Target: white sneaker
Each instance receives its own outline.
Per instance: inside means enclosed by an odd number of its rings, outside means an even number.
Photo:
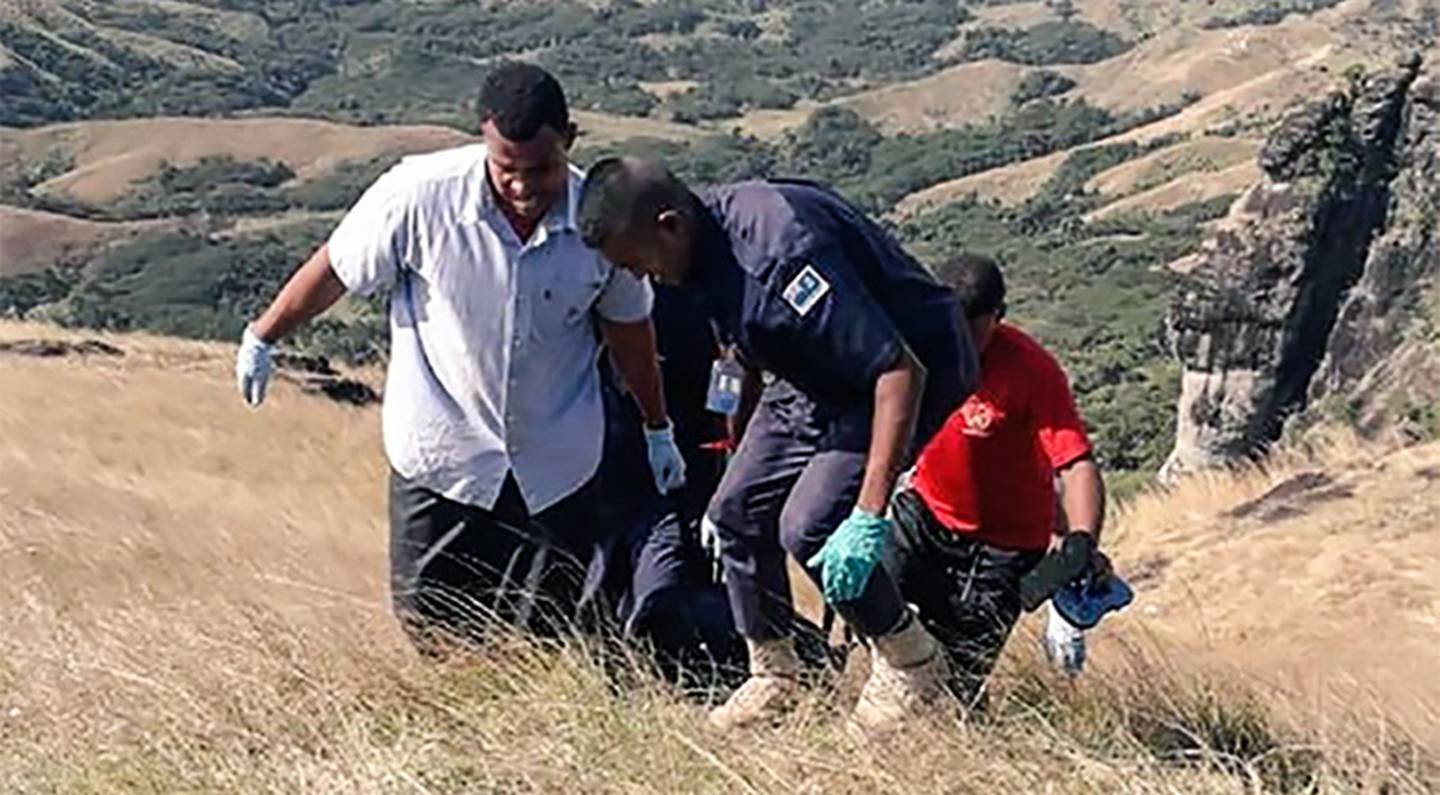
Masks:
[[[949,698],[946,686],[949,670],[947,659],[939,644],[912,614],[898,632],[872,639],[871,671],[850,717],[851,726],[868,739],[894,732],[907,720],[934,713]]]
[[[731,730],[774,720],[782,716],[792,708],[800,692],[798,679],[800,663],[791,638],[766,641],[747,640],[750,660],[750,677],[731,696],[725,703],[709,712],[708,722],[712,727],[723,730]]]

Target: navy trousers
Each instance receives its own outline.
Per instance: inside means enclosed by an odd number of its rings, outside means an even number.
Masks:
[[[767,386],[711,503],[708,514],[718,529],[731,609],[741,633],[754,641],[789,636],[793,611],[786,552],[804,565],[852,510],[864,475],[870,434],[869,408],[837,412],[820,405],[789,383],[778,380]],[[877,569],[859,600],[836,606],[837,612],[863,635],[886,634],[901,622],[903,606],[896,585],[882,569]],[[819,571],[806,571],[818,583]]]

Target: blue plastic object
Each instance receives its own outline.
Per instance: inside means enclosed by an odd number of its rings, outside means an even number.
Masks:
[[[1081,629],[1091,629],[1107,614],[1124,608],[1133,601],[1134,595],[1132,588],[1119,575],[1113,575],[1099,584],[1091,583],[1089,576],[1073,582],[1054,594],[1052,600],[1056,609],[1067,622]]]

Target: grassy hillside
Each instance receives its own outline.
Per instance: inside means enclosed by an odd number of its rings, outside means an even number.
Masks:
[[[1440,6],[1435,0],[1176,3],[1168,0],[991,3],[944,0],[732,0],[453,2],[266,0],[132,0],[106,4],[68,0],[0,0],[0,125],[0,156],[0,312],[68,323],[228,339],[373,177],[403,154],[471,141],[470,103],[479,74],[498,57],[534,58],[559,73],[581,111],[580,162],[614,151],[660,153],[697,182],[776,174],[828,180],[871,213],[889,218],[928,263],[968,247],[1002,255],[1018,294],[1016,319],[1040,333],[1069,365],[1108,467],[1137,482],[1156,466],[1169,428],[1174,378],[1158,325],[1169,283],[1162,266],[1199,239],[1199,226],[1254,177],[1253,152],[1284,105],[1339,80],[1344,69],[1434,41]],[[349,307],[298,343],[332,353],[369,359],[383,349],[379,302]]]
[[[16,183],[12,193],[44,210],[76,214],[101,227],[192,218],[191,225],[97,249],[63,267],[0,282],[0,310],[76,325],[232,340],[299,261],[324,239],[335,217],[395,155],[368,155],[445,137],[442,128],[354,128],[308,121],[285,122],[267,135],[289,143],[270,148],[251,131],[259,122],[173,121],[222,135],[168,137],[154,136],[125,153],[109,140],[122,135],[134,140],[160,121],[88,124],[85,138],[45,128],[9,138],[33,150],[69,151],[49,177],[30,188]],[[964,248],[997,254],[1011,271],[1017,319],[1042,335],[1069,366],[1107,466],[1141,476],[1161,463],[1169,427],[1174,379],[1159,332],[1167,281],[1157,270],[1198,242],[1194,219],[1215,211],[1211,205],[1174,209],[1173,218],[1087,226],[1080,218],[1098,204],[1084,187],[1091,178],[1169,143],[1156,143],[1103,146],[1076,155],[1023,206],[1007,209],[962,202],[907,221],[898,231],[922,259],[936,265]],[[1082,102],[1039,99],[987,123],[906,135],[887,135],[850,109],[826,109],[795,131],[770,142],[721,134],[697,139],[586,140],[577,156],[583,163],[615,150],[663,154],[686,178],[699,182],[789,173],[827,181],[876,214],[925,181],[976,171],[1116,134],[1146,117],[1118,117]],[[298,342],[326,353],[370,357],[383,348],[382,303],[376,302],[347,317],[326,320]],[[109,180],[115,196],[98,192],[99,175],[143,166],[153,169],[140,181]],[[249,159],[272,150],[286,159]]]
[[[476,66],[503,57],[534,57],[562,76],[582,108],[627,115],[658,115],[688,121],[731,116],[753,107],[788,107],[803,97],[821,98],[933,70],[932,53],[952,38],[968,12],[952,0],[802,0],[779,4],[713,0],[595,3],[549,0],[496,3],[414,3],[397,0],[327,3],[310,0],[195,0],[185,3],[142,0],[107,5],[71,0],[7,1],[0,9],[0,38],[6,49],[0,124],[32,124],[77,118],[172,114],[196,115],[256,108],[283,108],[368,123],[456,120],[460,102],[474,95]],[[674,79],[693,81],[690,90],[660,99],[644,86]]]
[[[1140,590],[1136,605],[1092,635],[1092,669],[1072,685],[1045,672],[1029,625],[1014,639],[1001,666],[992,716],[963,727],[919,727],[890,747],[859,746],[838,727],[850,690],[818,691],[784,724],[724,738],[705,730],[700,705],[675,696],[639,670],[610,677],[572,645],[557,651],[506,640],[482,655],[435,666],[416,659],[389,617],[385,582],[384,487],[376,410],[340,407],[280,381],[262,411],[245,409],[234,393],[228,347],[129,335],[105,335],[125,356],[38,360],[0,353],[0,600],[0,784],[7,792],[80,793],[840,792],[1424,793],[1439,785],[1434,732],[1440,667],[1433,577],[1440,555],[1427,522],[1440,507],[1430,482],[1440,461],[1435,445],[1399,451],[1338,445],[1275,461],[1270,471],[1214,476],[1119,507],[1109,533],[1118,564]],[[49,326],[0,324],[0,339],[70,336]]]
[[[0,319],[0,344],[22,337],[103,337],[125,355],[39,360],[0,351],[0,790],[37,793],[284,792],[1432,792],[1440,788],[1440,594],[1434,585],[1440,446],[1368,447],[1315,437],[1257,470],[1207,475],[1160,494],[1145,486],[1170,441],[1177,376],[1159,323],[1174,278],[1163,266],[1190,250],[1229,198],[1255,177],[1254,153],[1281,109],[1365,66],[1437,46],[1440,0],[433,0],[0,0]],[[1092,672],[1076,683],[1057,680],[1038,658],[1034,622],[1024,626],[1002,662],[992,715],[964,727],[928,726],[884,749],[857,745],[837,725],[854,683],[815,693],[783,725],[726,738],[705,730],[701,706],[669,692],[627,661],[602,671],[575,643],[554,651],[509,638],[486,654],[437,666],[416,660],[388,615],[378,411],[333,405],[282,379],[262,412],[242,407],[229,374],[237,332],[373,178],[401,155],[470,141],[476,80],[502,57],[534,58],[559,73],[581,111],[580,163],[619,150],[661,155],[695,182],[797,174],[828,181],[887,223],[932,267],[962,249],[997,255],[1010,274],[1012,317],[1047,342],[1067,366],[1113,487],[1128,497],[1113,511],[1108,537],[1140,600],[1092,637]],[[384,298],[344,304],[293,342],[332,355],[373,385],[384,353]],[[186,343],[134,331],[225,341]]]
[[[1376,6],[1369,1],[1283,0],[1189,4],[1168,1],[993,4],[972,0],[660,0],[656,2],[581,2],[577,0],[412,3],[405,0],[186,0],[133,0],[104,4],[75,0],[5,0],[0,7],[0,124],[23,125],[87,118],[212,114],[270,108],[363,123],[465,123],[464,105],[475,93],[475,68],[502,57],[534,58],[560,75],[582,107],[601,112],[697,123],[820,103],[925,76],[964,62],[997,59],[1020,68],[1058,68],[1078,81],[1079,94],[1123,111],[1178,102],[1185,92],[1208,93],[1300,60],[1360,51],[1354,26],[1362,19],[1392,28],[1387,41],[1377,45],[1375,30],[1364,37],[1370,47],[1416,46],[1425,0]]]

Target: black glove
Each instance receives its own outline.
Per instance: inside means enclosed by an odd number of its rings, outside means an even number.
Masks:
[[[1046,554],[1020,581],[1020,596],[1023,609],[1027,612],[1037,609],[1056,592],[1084,574],[1089,566],[1095,547],[1095,541],[1091,533],[1073,533],[1066,535],[1058,548]]]

